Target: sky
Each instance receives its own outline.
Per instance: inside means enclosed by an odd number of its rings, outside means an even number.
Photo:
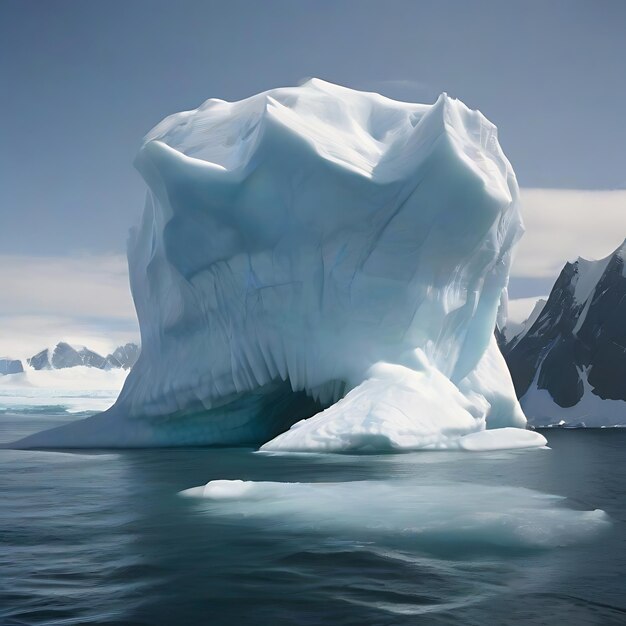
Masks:
[[[546,294],[564,262],[579,255],[595,259],[606,255],[626,237],[626,71],[626,1],[516,1],[284,0],[249,1],[71,0],[1,0],[0,5],[0,111],[3,117],[0,163],[0,353],[29,350],[62,338],[99,344],[102,350],[138,335],[124,264],[128,229],[138,220],[146,187],[131,164],[144,134],[167,114],[197,107],[210,96],[234,101],[272,87],[294,85],[312,76],[404,100],[433,102],[442,90],[480,110],[499,127],[500,143],[515,168],[521,188],[527,232],[519,249],[511,280],[512,297],[528,300]]]

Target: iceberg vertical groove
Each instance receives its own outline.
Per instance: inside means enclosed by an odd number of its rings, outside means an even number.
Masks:
[[[463,447],[462,437],[488,428],[524,427],[526,422],[493,335],[498,305],[506,290],[512,248],[522,231],[516,178],[497,141],[496,128],[479,113],[443,93],[434,105],[404,103],[312,79],[301,87],[277,89],[232,103],[211,99],[195,110],[167,117],[148,134],[135,163],[149,187],[141,225],[131,233],[129,248],[130,280],[141,328],[142,352],[113,408],[79,424],[31,437],[24,445],[137,446],[263,443],[266,450],[321,450],[332,451]],[[488,440],[506,448],[505,432]],[[528,433],[529,445],[541,445],[546,440]]]

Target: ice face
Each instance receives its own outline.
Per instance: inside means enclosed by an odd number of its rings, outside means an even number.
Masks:
[[[313,79],[301,87],[277,89],[234,103],[211,99],[196,110],[169,116],[148,134],[135,163],[149,187],[142,223],[131,235],[129,254],[131,285],[141,327],[142,353],[113,409],[80,425],[31,439],[28,445],[161,445],[265,443],[264,449],[333,451],[462,447],[461,437],[489,428],[526,426],[504,362],[493,337],[497,311],[507,283],[512,248],[522,231],[516,178],[498,143],[495,127],[480,114],[444,94],[432,105],[403,103]],[[506,447],[506,430],[497,444]],[[309,418],[281,435],[291,424]]]

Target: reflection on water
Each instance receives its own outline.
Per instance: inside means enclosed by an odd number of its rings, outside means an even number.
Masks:
[[[191,624],[411,624],[533,623],[624,623],[626,608],[620,583],[626,573],[625,432],[549,432],[551,450],[476,454],[431,452],[390,456],[258,455],[251,450],[205,449],[130,451],[85,454],[0,450],[0,622],[12,624]],[[0,415],[0,438],[6,442],[64,417]],[[249,483],[214,483],[206,498],[180,497],[179,492],[210,481],[241,480]]]

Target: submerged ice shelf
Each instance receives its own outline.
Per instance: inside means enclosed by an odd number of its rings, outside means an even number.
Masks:
[[[456,551],[480,547],[481,551],[505,548],[519,550],[551,549],[593,539],[612,524],[609,517],[603,510],[576,510],[568,507],[564,498],[516,486],[494,486],[442,480],[433,485],[421,485],[405,480],[307,483],[229,480],[213,480],[205,485],[185,490],[180,495],[203,499],[211,508],[207,510],[212,516],[235,517],[252,525],[266,520],[285,526],[285,531],[299,533],[323,530],[339,537],[343,531],[351,541],[370,540],[379,536],[390,536],[428,552],[446,551],[453,545]]]
[[[148,134],[135,163],[149,187],[141,225],[132,233],[129,249],[131,286],[141,329],[142,352],[113,408],[82,422],[21,441],[20,446],[130,446],[262,444],[265,450],[392,450],[465,447],[534,447],[546,443],[541,434],[519,431],[527,425],[493,334],[499,304],[506,291],[512,248],[522,231],[516,178],[497,141],[496,128],[481,115],[443,93],[434,105],[404,103],[312,79],[301,87],[275,89],[235,103],[210,99],[197,109],[168,117]],[[503,429],[496,435],[476,435],[487,429]]]

